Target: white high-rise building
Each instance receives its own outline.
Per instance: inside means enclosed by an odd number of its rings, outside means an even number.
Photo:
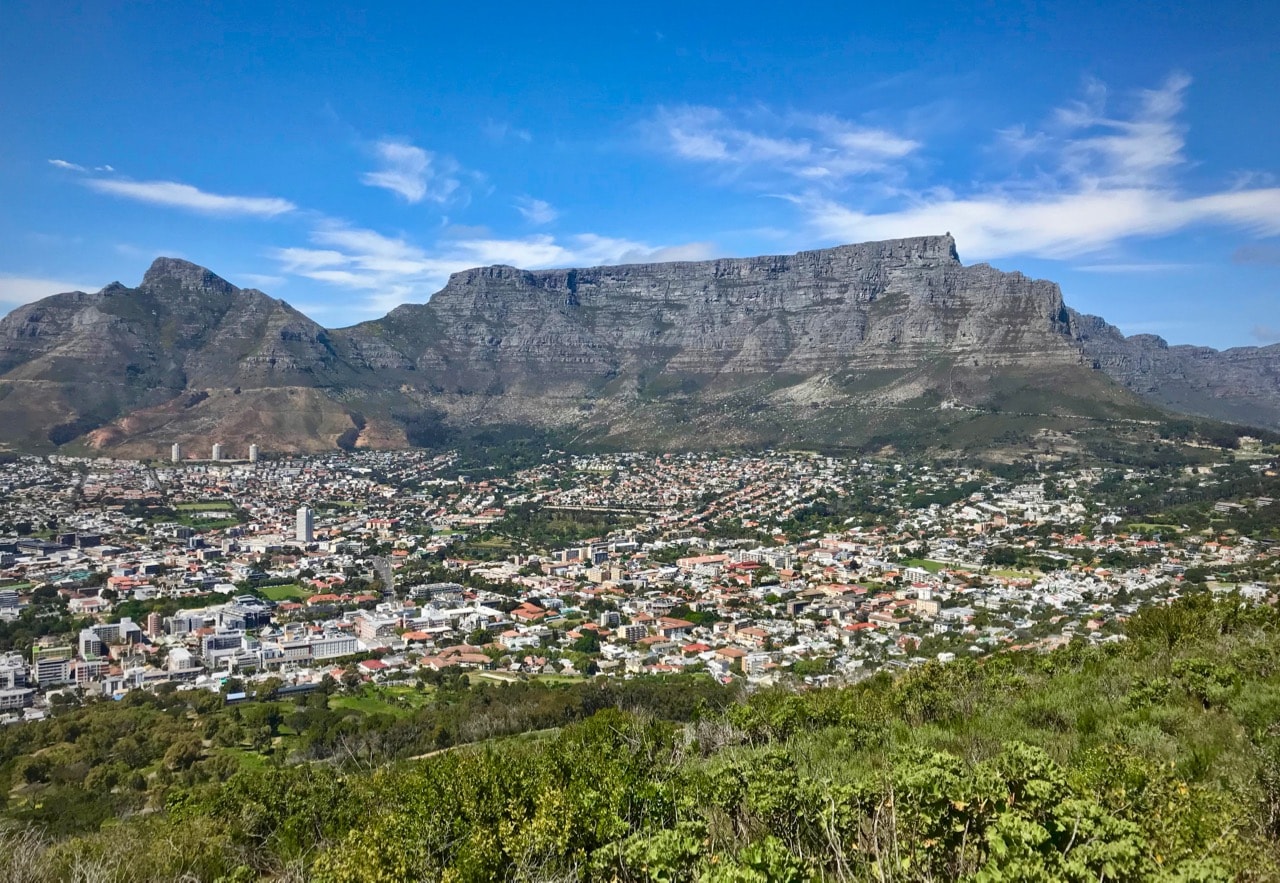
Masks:
[[[214,461],[220,461],[222,458],[222,445],[218,443],[213,443],[211,451],[211,459]]]
[[[314,527],[312,510],[305,506],[298,508],[296,515],[296,541],[303,543],[309,543],[313,541],[313,533]]]
[[[181,460],[181,445],[178,443],[174,443],[171,448],[171,461],[178,464]]]
[[[248,451],[248,456],[249,462],[254,463],[258,462],[259,456],[259,447],[255,444],[250,444]]]

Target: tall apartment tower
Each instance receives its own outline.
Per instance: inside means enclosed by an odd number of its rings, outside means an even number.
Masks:
[[[222,445],[218,443],[213,443],[211,451],[211,459],[214,461],[220,461],[222,458]]]
[[[254,463],[258,462],[259,458],[259,447],[255,444],[250,444],[248,451],[248,456],[249,462]]]
[[[312,511],[306,505],[298,508],[296,516],[296,541],[303,543],[309,543],[313,541],[313,534],[314,528]]]
[[[171,461],[178,464],[181,460],[181,445],[178,443],[174,443],[171,448]]]

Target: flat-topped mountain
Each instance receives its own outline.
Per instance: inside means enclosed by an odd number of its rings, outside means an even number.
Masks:
[[[1169,346],[1155,337],[1125,337],[1105,322],[1067,309],[1057,284],[960,261],[950,235],[843,246],[784,256],[536,271],[497,266],[456,273],[428,303],[401,305],[379,321],[328,331],[284,303],[255,290],[237,288],[204,268],[175,259],[158,258],[135,289],[115,283],[96,293],[71,292],[18,308],[0,321],[0,441],[17,448],[71,444],[130,454],[159,454],[174,441],[283,450],[422,444],[495,427],[546,430],[578,441],[644,447],[706,447],[769,444],[827,446],[895,443],[954,444],[956,431],[999,415],[1024,434],[1079,422],[1159,420],[1157,408],[1280,428],[1280,347],[1225,351]]]

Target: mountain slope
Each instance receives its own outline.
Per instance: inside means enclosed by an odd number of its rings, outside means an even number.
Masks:
[[[268,405],[259,391],[306,390],[312,409],[340,414],[344,408],[319,391],[348,390],[368,369],[353,367],[335,345],[330,333],[291,307],[258,291],[239,289],[208,271],[186,262],[163,258],[156,261],[135,290],[115,283],[94,294],[79,292],[57,295],[17,309],[0,321],[0,416],[5,440],[17,444],[63,443],[128,415],[153,410],[183,413],[199,408],[213,391],[243,392],[246,397],[227,410],[231,413]],[[108,427],[102,440],[115,444],[128,439],[126,427]],[[315,434],[315,427],[285,427],[283,437]],[[183,441],[202,437],[194,427],[182,427]],[[205,430],[216,430],[224,414],[202,422]]]
[[[1087,365],[1070,333],[1070,319],[1057,285],[980,266],[961,265],[951,236],[940,236],[847,246],[787,256],[530,272],[502,266],[457,273],[428,304],[400,306],[383,319],[350,329],[353,340],[378,340],[400,353],[402,367],[388,369],[399,381],[423,390],[452,423],[479,421],[559,427],[581,438],[623,445],[863,443],[905,427],[928,433],[974,417],[966,408],[939,411],[943,401],[976,409],[1004,408],[1032,413],[1116,418],[1153,416],[1138,400]]]
[[[1275,429],[1280,427],[1280,344],[1263,347],[1242,347],[1219,351],[1207,347],[1171,346],[1159,336],[1144,334],[1127,337],[1100,318],[1071,312],[1072,331],[1086,356],[1108,375],[1147,400],[1172,410],[1241,424]]]
[[[827,447],[897,444],[970,447],[1076,427],[1163,420],[1156,406],[1265,426],[1280,426],[1280,347],[1225,352],[1166,345],[1157,338],[1125,337],[1102,320],[1069,311],[1056,284],[980,265],[964,266],[949,235],[844,246],[784,256],[540,271],[497,266],[457,273],[428,303],[401,305],[380,320],[328,331],[279,300],[232,284],[187,261],[159,258],[136,289],[115,283],[96,293],[72,292],[19,308],[0,321],[0,440],[12,446],[80,445],[127,454],[160,454],[174,441],[280,450],[320,450],[353,445],[390,447],[445,441],[488,428],[549,431],[566,440],[625,446],[696,447],[779,444]]]

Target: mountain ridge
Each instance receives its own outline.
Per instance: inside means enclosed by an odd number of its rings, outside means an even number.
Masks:
[[[158,257],[135,289],[114,282],[96,293],[68,292],[17,308],[0,321],[0,441],[15,448],[73,444],[133,455],[161,454],[172,440],[206,444],[212,436],[253,434],[274,450],[408,446],[478,427],[520,427],[566,433],[595,442],[656,447],[715,445],[868,443],[904,428],[943,441],[957,419],[941,411],[1013,413],[1057,419],[1072,416],[1109,420],[1158,419],[1158,408],[1280,429],[1280,347],[1216,349],[1174,346],[1145,334],[1126,337],[1102,319],[1069,309],[1057,284],[962,261],[950,234],[838,246],[776,256],[529,271],[502,265],[461,270],[425,303],[400,305],[380,319],[328,330],[284,302],[181,259]]]

